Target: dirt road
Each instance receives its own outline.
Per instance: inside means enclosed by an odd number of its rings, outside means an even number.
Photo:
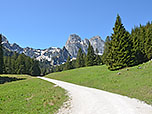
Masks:
[[[70,96],[71,96],[71,107],[68,111],[63,108],[62,110],[61,108],[59,114],[152,114],[152,107],[138,100],[129,98],[125,96],[123,96],[116,94],[100,90],[77,85],[61,81],[56,80],[43,77],[37,77],[48,81],[49,81],[63,88],[68,91]]]

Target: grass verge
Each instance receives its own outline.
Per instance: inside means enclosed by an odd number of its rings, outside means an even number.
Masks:
[[[48,114],[48,113],[52,114],[56,112],[60,107],[63,103],[63,102],[67,100],[66,92],[62,88],[58,87],[54,87],[54,84],[51,83],[40,79],[34,78],[26,75],[20,76],[22,75],[1,75],[1,77],[14,77],[23,78],[26,80],[14,81],[8,83],[0,84],[0,114],[21,114],[25,113],[30,114]]]
[[[132,98],[136,98],[146,102],[147,103],[152,105],[152,61],[148,61],[150,62],[133,67],[127,68],[121,70],[115,71],[109,71],[105,65],[101,66],[86,67],[72,70],[55,73],[52,73],[46,76],[46,77],[64,81],[74,83],[80,85],[86,86],[103,90],[131,97]],[[120,75],[117,74],[119,73]]]

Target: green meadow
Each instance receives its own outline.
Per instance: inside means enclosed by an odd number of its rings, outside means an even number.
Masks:
[[[144,101],[149,104],[152,104],[152,61],[149,61],[149,62],[136,66],[122,69],[117,71],[109,71],[105,65],[99,66],[86,67],[82,68],[65,71],[62,72],[52,73],[46,76],[46,77],[64,81],[76,84],[85,86],[99,89],[115,93],[120,94],[126,96],[128,96],[132,98],[136,98],[140,100]]]
[[[56,112],[60,107],[63,103],[63,102],[67,100],[66,91],[59,87],[54,87],[54,84],[51,83],[43,80],[28,76],[29,75],[1,75],[0,78],[0,82],[2,82],[0,85],[0,114],[24,114],[22,113],[31,114],[52,114]],[[5,82],[2,80],[6,80],[9,82]]]

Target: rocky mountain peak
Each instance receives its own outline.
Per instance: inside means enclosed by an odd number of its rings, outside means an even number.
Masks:
[[[96,36],[95,36],[89,39],[92,40],[100,40],[102,38],[98,35]]]
[[[66,44],[70,44],[68,43],[72,44],[81,42],[81,38],[77,35],[75,34],[71,34],[68,39],[66,43]]]
[[[102,55],[103,54],[104,46],[104,42],[101,38],[100,36],[95,36],[88,40],[86,37],[84,40],[80,40],[82,39],[78,36],[79,35],[73,34],[71,36],[70,34],[68,41],[67,41],[65,46],[66,48],[69,52],[72,57],[76,57],[77,55],[77,51],[78,53],[79,48],[81,48],[83,52],[87,53],[87,50],[89,43],[93,46],[94,50],[95,52],[97,48],[99,52],[98,54]]]
[[[15,44],[10,44],[6,37],[4,36],[2,36],[2,43],[4,47],[5,48],[11,51],[16,51],[18,53],[23,53],[28,56],[32,58],[34,57],[35,58],[40,61],[49,61],[51,65],[55,65],[64,63],[67,59],[68,55],[69,56],[72,58],[76,58],[79,48],[81,48],[83,52],[87,53],[87,51],[89,43],[90,42],[94,49],[94,50],[98,49],[99,53],[97,54],[102,54],[104,49],[104,42],[101,38],[100,36],[95,36],[90,39],[87,39],[87,38],[83,40],[78,36],[80,35],[72,34],[71,34],[68,39],[65,46],[61,49],[62,48],[52,47],[45,49],[34,49],[29,47],[23,48],[18,45],[19,44],[13,43]]]
[[[2,37],[2,43],[4,44],[5,43],[9,43],[7,39],[3,34]]]
[[[95,53],[97,48],[99,52],[98,54],[101,55],[103,54],[104,48],[104,42],[101,38],[101,37],[97,35],[97,36],[92,37],[90,40],[89,40],[94,49]]]

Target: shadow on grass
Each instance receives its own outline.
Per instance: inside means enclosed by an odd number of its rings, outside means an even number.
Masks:
[[[5,84],[3,83],[9,82],[21,80],[25,80],[25,78],[21,78],[11,77],[1,77],[0,75],[0,84]]]

